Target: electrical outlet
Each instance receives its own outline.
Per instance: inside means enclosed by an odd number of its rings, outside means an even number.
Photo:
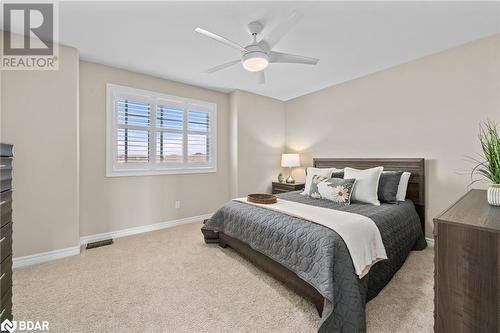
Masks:
[[[180,201],[176,200],[175,203],[175,207],[176,209],[180,209]]]

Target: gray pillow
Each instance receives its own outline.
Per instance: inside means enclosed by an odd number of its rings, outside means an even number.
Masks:
[[[339,171],[341,172],[333,172],[331,176],[331,178],[339,178],[343,179],[344,177],[344,171]]]
[[[398,188],[401,177],[403,173],[401,170],[397,172],[383,172],[380,177],[379,181],[378,192],[378,197],[380,202],[389,203],[397,203],[397,196]]]
[[[331,179],[324,180],[317,185],[319,194],[320,194],[321,198],[329,200],[334,202],[338,204],[349,205],[350,203],[352,192],[356,179],[351,179],[329,178]]]

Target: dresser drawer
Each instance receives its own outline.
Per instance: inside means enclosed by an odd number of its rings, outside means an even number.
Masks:
[[[0,265],[0,294],[2,298],[7,292],[11,291],[12,283],[12,257],[10,254]]]
[[[2,322],[6,319],[12,320],[12,314],[11,316],[12,310],[12,290],[7,291],[4,296],[2,296],[0,303],[0,321]]]
[[[0,170],[3,169],[12,169],[12,158],[0,157]]]
[[[0,168],[0,181],[9,180],[13,179],[12,178],[12,169],[4,169]]]
[[[12,217],[12,191],[8,191],[0,193],[0,227],[11,221]]]
[[[5,208],[5,204],[10,203],[12,200],[12,192],[10,189],[9,191],[1,192],[0,195],[0,209],[4,209]]]
[[[0,192],[5,192],[3,191],[11,190],[12,188],[12,179],[7,179],[3,180],[0,180]]]
[[[12,157],[13,155],[13,146],[10,144],[6,144],[0,143],[0,156],[5,157]]]
[[[11,201],[6,201],[0,208],[0,227],[2,227],[8,223],[12,221],[12,214]]]
[[[12,251],[12,223],[8,223],[0,229],[0,261],[3,261],[7,256],[11,255]]]

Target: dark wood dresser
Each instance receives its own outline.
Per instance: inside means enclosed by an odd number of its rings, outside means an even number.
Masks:
[[[495,207],[488,205],[485,190],[471,190],[444,212],[434,219],[435,255],[435,323],[434,330],[441,333],[456,332],[494,333],[499,332],[500,310],[500,207]]]
[[[0,222],[1,226],[0,231],[0,316],[0,322],[7,318],[12,321],[12,161],[13,157],[12,150],[12,145],[0,144]]]
[[[276,194],[288,192],[292,191],[303,190],[306,184],[302,183],[286,183],[272,182],[272,194]]]

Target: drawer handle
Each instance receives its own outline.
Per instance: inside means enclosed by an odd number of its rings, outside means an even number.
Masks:
[[[0,315],[0,319],[2,317],[5,312],[6,308],[5,308],[1,311]]]
[[[0,239],[0,243],[1,243],[7,238],[5,237],[4,237]],[[1,278],[0,277],[0,279],[1,279]]]
[[[8,201],[1,201],[0,203],[0,207],[1,206],[7,202]]]
[[[5,271],[0,277],[0,281],[3,279],[6,274]]]

